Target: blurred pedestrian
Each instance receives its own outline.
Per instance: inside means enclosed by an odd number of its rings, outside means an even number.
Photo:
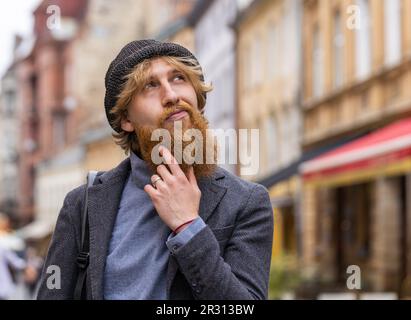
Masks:
[[[16,273],[19,271],[23,271],[26,267],[26,262],[15,253],[11,250],[7,249],[0,245],[0,300],[6,300],[11,298],[14,293],[16,289],[16,276],[12,273]]]
[[[0,300],[4,300],[12,298],[17,288],[18,273],[24,270],[27,264],[23,258],[19,257],[17,253],[12,250],[14,249],[21,249],[21,243],[17,241],[11,234],[11,226],[10,219],[5,213],[0,213]]]
[[[43,259],[37,254],[35,249],[29,246],[26,251],[26,256],[27,266],[24,272],[24,282],[27,286],[28,296],[29,299],[35,298],[37,293],[37,289],[38,282],[43,264]]]

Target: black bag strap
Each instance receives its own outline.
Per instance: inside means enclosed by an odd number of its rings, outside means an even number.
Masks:
[[[86,299],[86,285],[87,271],[89,263],[89,253],[90,249],[89,236],[88,204],[88,191],[89,187],[93,185],[95,179],[98,174],[98,171],[89,171],[87,177],[87,184],[85,194],[84,205],[81,217],[81,238],[80,251],[77,258],[78,273],[77,280],[74,293],[74,300],[79,300]]]

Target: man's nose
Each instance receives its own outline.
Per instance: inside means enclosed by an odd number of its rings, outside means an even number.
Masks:
[[[176,105],[179,101],[179,97],[178,95],[169,83],[165,83],[163,87],[163,92],[162,103],[163,107],[170,107]]]

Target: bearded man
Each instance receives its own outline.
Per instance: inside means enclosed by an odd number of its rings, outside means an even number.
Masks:
[[[201,67],[192,53],[180,45],[152,40],[139,40],[127,44],[109,66],[106,76],[105,110],[116,141],[130,156],[115,168],[98,176],[88,192],[88,201],[90,256],[85,288],[85,299],[267,299],[273,232],[273,214],[267,190],[260,185],[244,181],[217,166],[214,139],[207,139],[208,123],[204,116],[207,92],[212,88],[205,83]],[[44,267],[38,299],[73,299],[78,272],[76,259],[80,249],[81,217],[86,187],[84,184],[67,195],[60,213]],[[58,290],[47,285],[49,265],[60,267],[61,284]],[[159,133],[169,133],[170,139]],[[203,139],[194,139],[197,135]]]

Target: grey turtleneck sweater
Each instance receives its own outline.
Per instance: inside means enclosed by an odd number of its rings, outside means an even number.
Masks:
[[[150,183],[151,173],[146,163],[133,153],[131,153],[131,173],[124,188],[107,255],[104,276],[104,299],[156,299],[160,300],[167,299],[166,288],[166,279],[168,260],[171,252],[184,245],[196,234],[206,226],[203,220],[199,217],[175,237],[172,237],[170,229],[161,219],[157,213],[148,194],[143,190],[144,186]]]

